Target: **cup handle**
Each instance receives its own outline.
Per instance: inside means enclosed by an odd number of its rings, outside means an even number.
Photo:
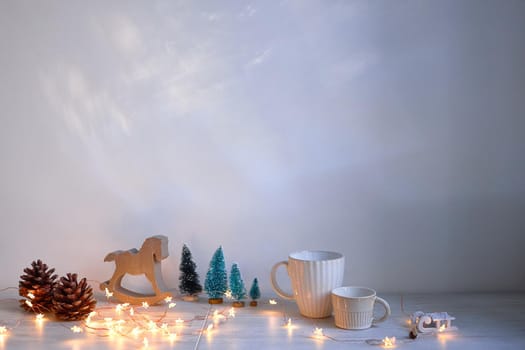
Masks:
[[[284,265],[288,268],[288,262],[286,261],[280,261],[273,266],[271,272],[271,281],[272,287],[277,294],[281,297],[285,299],[291,300],[295,299],[293,295],[285,292],[280,288],[277,282],[276,275],[277,269],[278,269],[280,265]]]
[[[380,323],[384,321],[390,316],[391,312],[390,306],[389,305],[387,301],[379,297],[376,297],[375,303],[376,302],[380,304],[384,307],[385,311],[384,315],[378,319],[375,319],[374,317],[373,324],[375,324]]]

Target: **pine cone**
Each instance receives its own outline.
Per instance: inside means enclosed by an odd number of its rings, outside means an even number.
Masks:
[[[77,280],[77,274],[68,273],[66,277],[61,277],[55,289],[53,304],[56,317],[61,320],[68,321],[72,321],[84,319],[95,309],[96,301],[93,297],[93,291],[84,278],[79,282]]]
[[[53,275],[55,268],[49,269],[40,259],[36,261],[33,261],[30,267],[24,269],[24,275],[20,276],[19,287],[19,295],[25,298],[20,300],[20,306],[26,310],[38,313],[51,312],[52,308],[53,290],[56,284],[57,274]]]

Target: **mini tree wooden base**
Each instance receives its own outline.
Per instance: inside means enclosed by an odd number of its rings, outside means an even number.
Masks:
[[[223,298],[209,298],[208,300],[209,304],[222,304],[223,302]]]
[[[243,301],[234,301],[232,304],[232,306],[238,308],[245,307],[245,302]]]
[[[253,300],[251,301],[250,302],[250,306],[255,307],[258,305],[258,302],[254,300]]]
[[[182,298],[183,301],[191,302],[195,302],[199,300],[199,296],[197,295],[186,295],[182,296]]]

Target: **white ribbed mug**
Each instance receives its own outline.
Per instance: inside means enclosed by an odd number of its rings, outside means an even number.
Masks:
[[[356,287],[347,286],[337,288],[332,291],[332,303],[334,311],[334,317],[336,326],[340,328],[357,330],[370,328],[372,324],[376,324],[385,321],[389,316],[391,312],[389,304],[383,299],[376,296],[375,290],[364,287]],[[384,307],[385,311],[384,315],[378,319],[374,318],[374,306],[376,302],[380,304]]]
[[[297,302],[300,313],[305,316],[311,318],[322,318],[331,316],[332,312],[332,307],[330,298],[330,294],[333,289],[342,285],[344,273],[345,258],[341,253],[322,251],[312,251],[306,250],[289,254],[288,261],[282,261],[275,264],[271,271],[271,279],[272,287],[279,296],[285,299],[293,299]],[[286,293],[279,286],[276,279],[276,273],[279,266],[287,266],[287,271],[291,281],[293,294]]]

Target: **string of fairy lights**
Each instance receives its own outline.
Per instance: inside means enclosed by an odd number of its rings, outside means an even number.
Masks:
[[[220,325],[231,320],[236,317],[236,309],[232,307],[214,307],[210,304],[205,315],[195,315],[190,318],[182,318],[176,311],[177,304],[172,297],[165,298],[161,306],[151,307],[146,301],[139,305],[131,305],[127,303],[112,303],[112,292],[105,290],[106,301],[99,306],[82,321],[70,322],[56,322],[76,335],[89,334],[112,341],[116,339],[130,340],[138,348],[146,349],[155,344],[168,344],[175,348],[178,340],[185,337],[197,337],[193,349],[198,349],[202,336],[210,336],[219,331]],[[399,339],[387,336],[381,339],[346,338],[330,336],[321,328],[315,327],[308,333],[296,335],[318,341],[329,341],[353,344],[365,344],[381,347],[386,349],[398,347],[403,344],[414,342],[414,339]],[[0,348],[4,348],[9,337],[15,335],[16,329],[28,319],[24,318],[12,322],[0,320]],[[287,313],[284,305],[281,312],[283,320],[281,327],[290,335],[297,330],[305,327],[298,325]],[[41,313],[36,313],[33,321],[38,332],[42,335],[46,322],[53,321]],[[281,309],[278,301],[270,298],[266,304],[277,311]],[[2,299],[0,303],[11,302],[17,299]],[[199,328],[191,327],[194,322],[201,322]],[[405,314],[403,301],[401,300],[401,311]],[[16,288],[11,287],[0,290],[0,292]],[[407,319],[407,327],[410,328],[410,319]],[[439,334],[439,331],[424,336]]]

